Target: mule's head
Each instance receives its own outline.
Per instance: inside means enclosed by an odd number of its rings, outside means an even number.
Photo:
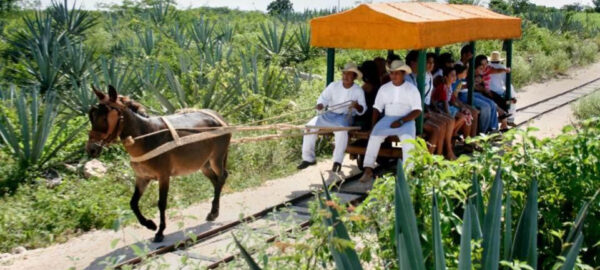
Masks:
[[[91,124],[91,128],[86,146],[86,150],[89,156],[95,158],[101,153],[103,146],[112,143],[118,136],[122,128],[123,110],[125,107],[118,99],[118,94],[115,88],[109,85],[108,95],[97,89],[92,84],[92,88],[98,99],[99,103],[91,107],[88,114]]]

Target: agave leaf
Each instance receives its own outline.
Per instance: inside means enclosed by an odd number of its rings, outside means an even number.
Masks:
[[[437,198],[435,191],[433,188],[432,196],[433,204],[432,209],[433,241],[433,245],[435,264],[435,270],[442,270],[446,269],[445,263],[444,252],[442,242],[442,237],[441,233],[439,212]]]
[[[479,220],[477,212],[475,205],[471,201],[469,209],[471,212],[472,223],[471,225],[472,229],[472,233],[471,235],[472,239],[477,240],[482,238],[483,234]]]
[[[510,192],[507,192],[505,204],[505,216],[504,220],[505,224],[505,228],[503,242],[504,240],[503,260],[508,261],[511,259],[510,250],[512,246],[512,217],[511,200],[511,196]]]
[[[574,242],[575,238],[575,237],[578,233],[582,232],[583,226],[583,222],[585,219],[588,213],[590,206],[594,201],[600,192],[600,189],[598,189],[589,201],[583,205],[578,214],[573,225],[569,231],[569,233],[566,239],[566,243]]]
[[[475,205],[477,212],[478,220],[479,224],[483,224],[483,220],[485,216],[484,208],[483,203],[483,198],[481,189],[478,178],[478,175],[476,171],[474,171],[472,177],[471,194],[475,196]]]
[[[470,202],[467,202],[464,209],[462,230],[460,242],[459,262],[458,269],[461,270],[471,270],[471,261],[472,263],[471,254],[471,235],[472,229],[471,227],[473,218],[471,216],[471,211],[468,210],[472,207],[471,206]]]
[[[406,182],[402,165],[402,162],[398,162],[395,189],[395,232],[398,238],[401,233],[403,234],[404,246],[408,255],[409,269],[418,270],[425,269],[418,229],[417,228],[417,221],[411,199],[408,186]],[[399,259],[402,251],[402,245],[397,246]]]
[[[582,232],[578,232],[577,236],[575,239],[575,241],[569,250],[565,258],[565,261],[561,268],[561,270],[570,270],[574,269],[576,260],[580,250],[583,240],[583,236]]]
[[[328,226],[333,227],[333,231],[329,236],[329,244],[331,253],[337,268],[341,270],[358,270],[363,269],[357,254],[355,250],[346,246],[339,250],[338,248],[334,243],[334,239],[343,239],[341,240],[351,241],[346,228],[341,220],[339,219],[339,215],[336,209],[325,205],[321,196],[318,196],[320,207],[328,209],[331,214],[330,217],[323,217],[324,223]],[[329,188],[326,184],[322,174],[321,177],[324,188],[325,197],[328,201],[332,199],[329,192]]]
[[[241,244],[232,232],[232,236],[236,245],[240,250],[240,252],[242,256],[246,261],[250,269],[255,270],[259,270],[261,269],[255,261],[247,251]]]
[[[527,197],[527,201],[517,225],[512,250],[512,255],[510,259],[517,259],[521,261],[527,261],[529,265],[536,269],[537,267],[537,230],[538,208],[538,189],[537,180],[534,178],[530,185]]]
[[[482,245],[483,249],[482,264],[482,268],[488,270],[497,270],[499,266],[500,238],[501,216],[502,199],[503,185],[501,177],[502,173],[502,170],[499,163],[490,196],[484,221],[483,232],[483,241]]]

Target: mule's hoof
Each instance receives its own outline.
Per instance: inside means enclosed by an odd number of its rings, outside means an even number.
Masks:
[[[207,221],[213,221],[218,217],[218,213],[209,213],[207,217],[206,218]]]
[[[157,226],[152,220],[148,219],[143,225],[147,228],[153,231],[157,229]]]
[[[164,235],[162,234],[156,234],[154,239],[153,242],[155,243],[162,242],[164,238]]]

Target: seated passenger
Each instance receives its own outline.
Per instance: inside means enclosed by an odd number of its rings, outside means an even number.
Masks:
[[[360,86],[354,83],[355,78],[361,79],[362,75],[354,63],[348,63],[343,70],[342,80],[330,83],[322,93],[318,99],[316,107],[317,111],[326,111],[308,122],[306,126],[341,127],[347,127],[352,125],[352,117],[355,115],[360,115],[364,114],[366,107],[364,93]],[[335,146],[333,156],[334,163],[332,169],[335,173],[340,171],[348,141],[348,131],[335,131],[334,136]],[[315,149],[315,145],[318,138],[318,134],[308,134],[303,137],[302,157],[303,161],[297,168],[302,169],[312,165],[316,164]],[[317,129],[312,129],[308,132],[317,132]]]
[[[429,148],[430,152],[442,155],[444,151],[449,154],[446,155],[452,158],[453,152],[451,143],[452,139],[454,126],[454,120],[453,118],[440,113],[435,110],[428,110],[431,103],[431,94],[436,84],[435,84],[430,72],[433,68],[435,60],[435,54],[428,54],[426,57],[426,61],[425,87],[423,96],[423,100],[425,105],[424,124],[423,129],[428,138],[428,142],[434,146]],[[417,57],[418,59],[418,51],[413,50],[408,53],[406,57],[406,64],[414,71],[418,70]],[[413,85],[417,86],[417,81],[418,71],[410,74],[406,75],[405,80]]]
[[[505,97],[506,81],[506,72],[503,70],[507,70],[506,66],[501,63],[504,59],[501,58],[501,53],[498,51],[493,51],[489,58],[490,63],[489,64],[490,67],[497,70],[501,70],[502,72],[490,74],[490,90],[500,96]],[[510,93],[511,99],[508,108],[508,112],[510,115],[508,119],[508,125],[514,126],[514,119],[516,111],[516,101],[517,103],[514,87],[510,87]]]
[[[443,72],[444,68],[450,67],[454,67],[454,62],[455,62],[452,57],[452,54],[447,52],[439,55],[436,60],[434,69],[433,69],[432,73],[434,78],[438,77],[439,76],[443,76]]]
[[[391,54],[387,56],[385,68],[386,67],[389,67],[393,61],[398,60],[400,60],[400,56],[396,54]],[[380,79],[382,85],[390,81],[390,78],[388,73],[386,72],[384,72]]]
[[[501,123],[501,129],[507,128],[507,117],[509,116],[507,112],[508,110],[508,103],[503,99],[505,98],[490,90],[490,83],[491,77],[489,75],[504,72],[510,72],[510,69],[497,69],[493,68],[488,65],[487,56],[483,55],[478,55],[475,60],[475,74],[481,76],[483,83],[483,87],[479,86],[479,91],[494,101],[498,105],[499,120]]]
[[[405,75],[411,73],[411,68],[406,65],[399,60],[395,60],[390,65],[389,70],[391,81],[381,86],[376,97],[373,112],[373,119],[376,123],[371,133],[368,143],[365,155],[364,164],[365,172],[359,181],[366,182],[373,180],[373,170],[375,161],[378,155],[381,144],[388,136],[398,136],[402,143],[403,162],[405,166],[410,152],[415,146],[406,141],[409,139],[414,139],[416,135],[415,119],[421,114],[421,97],[417,88],[413,85],[404,81]],[[380,113],[384,114],[383,118],[376,122]]]
[[[498,125],[497,111],[495,102],[477,91],[473,91],[473,104],[479,111],[478,125],[479,127],[478,132],[485,133],[497,129]],[[456,65],[455,68],[457,71],[457,81],[453,87],[457,92],[459,100],[464,104],[468,104],[468,88],[466,84],[467,70],[465,66],[461,65]]]
[[[462,65],[466,67],[468,70],[469,64],[470,62],[473,57],[472,49],[470,44],[467,44],[462,47],[460,52],[461,56],[459,60],[454,64],[457,65]]]
[[[372,110],[372,106],[375,100],[376,95],[378,90],[380,86],[380,77],[378,73],[378,69],[377,64],[373,61],[364,61],[358,69],[364,74],[362,78],[363,82],[362,88],[364,92],[367,108],[364,114],[356,117],[355,121],[360,125],[362,130],[369,130],[372,126],[371,120]]]
[[[452,85],[456,80],[456,71],[452,68],[444,68],[443,83],[436,87],[432,96],[432,104],[444,113],[448,114],[456,120],[453,133],[454,137],[458,135],[458,131],[461,130],[465,136],[470,136],[470,129],[472,118],[470,111],[461,107],[453,92]]]

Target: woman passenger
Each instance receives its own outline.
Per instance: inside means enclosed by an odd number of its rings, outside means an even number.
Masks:
[[[369,130],[372,126],[371,122],[372,120],[372,114],[373,106],[375,99],[378,90],[381,85],[380,81],[380,77],[378,73],[378,69],[377,65],[375,61],[364,61],[358,69],[363,73],[362,81],[364,82],[362,86],[364,93],[367,106],[366,112],[362,116],[357,117],[357,121],[360,125],[362,130]]]

